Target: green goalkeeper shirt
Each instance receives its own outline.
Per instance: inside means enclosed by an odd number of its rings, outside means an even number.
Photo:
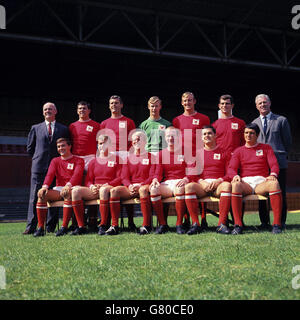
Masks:
[[[170,122],[162,118],[161,118],[157,120],[151,120],[149,117],[148,119],[142,122],[139,126],[140,130],[141,129],[146,132],[147,137],[147,141],[146,150],[150,152],[156,152],[161,150],[166,147],[166,144],[164,136],[164,132],[167,127],[171,126]]]

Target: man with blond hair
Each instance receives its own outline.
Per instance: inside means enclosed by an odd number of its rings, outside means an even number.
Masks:
[[[185,159],[189,163],[196,154],[196,150],[202,147],[201,131],[202,127],[206,125],[210,125],[210,121],[209,117],[203,114],[196,111],[195,107],[197,100],[192,92],[183,92],[181,99],[181,104],[184,109],[183,114],[174,118],[172,122],[173,126],[179,129],[181,133],[182,137],[182,146],[184,146],[183,152]],[[202,208],[202,220],[201,225],[206,228],[207,225],[205,211],[205,205],[203,202],[201,206]]]
[[[198,146],[196,145],[197,139],[202,143],[201,136],[201,130],[204,125],[210,125],[210,121],[209,117],[203,114],[198,112],[195,108],[196,100],[194,94],[191,92],[186,92],[182,94],[181,100],[181,104],[184,109],[183,114],[174,118],[172,122],[173,126],[181,131],[182,139],[182,146],[189,146],[192,150],[192,155],[195,155],[196,149]]]
[[[141,129],[146,133],[147,137],[147,142],[146,149],[148,152],[157,153],[161,150],[166,147],[166,143],[164,137],[164,132],[167,127],[171,126],[171,123],[167,120],[163,119],[160,114],[162,107],[162,103],[161,99],[157,96],[152,96],[148,101],[148,107],[150,115],[149,118],[142,122],[139,126],[140,130]]]

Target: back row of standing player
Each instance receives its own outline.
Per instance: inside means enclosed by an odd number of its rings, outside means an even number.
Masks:
[[[146,234],[150,232],[151,203],[156,212],[160,225],[156,233],[165,233],[168,229],[163,213],[161,198],[175,196],[177,217],[176,228],[177,233],[185,233],[183,218],[187,208],[191,216],[193,224],[187,233],[194,234],[201,231],[198,218],[198,204],[197,197],[213,192],[220,197],[220,216],[217,232],[229,233],[226,222],[230,204],[232,205],[235,223],[232,233],[237,234],[242,232],[241,212],[242,208],[242,196],[257,191],[261,193],[269,192],[274,214],[273,232],[281,232],[281,216],[282,198],[280,188],[276,178],[279,173],[278,163],[272,149],[257,143],[259,132],[258,127],[248,126],[245,131],[245,121],[232,116],[233,101],[231,95],[220,96],[219,107],[222,116],[211,127],[209,118],[195,110],[196,99],[190,91],[182,95],[183,114],[175,118],[172,124],[160,116],[161,100],[157,97],[150,98],[148,104],[150,117],[139,126],[147,135],[148,139],[144,139],[142,134],[137,133],[132,136],[133,152],[128,156],[134,158],[121,169],[119,157],[125,158],[131,143],[128,139],[129,134],[135,127],[134,121],[122,115],[123,102],[119,96],[112,96],[109,101],[111,117],[100,124],[89,118],[91,110],[88,103],[79,102],[77,110],[80,119],[69,126],[72,143],[72,154],[83,158],[87,174],[84,186],[76,186],[70,182],[68,176],[66,181],[69,185],[67,195],[58,189],[54,197],[48,191],[51,181],[57,173],[51,162],[43,187],[39,192],[37,207],[38,218],[46,215],[40,211],[46,210],[45,201],[56,200],[63,195],[65,200],[63,225],[57,235],[66,234],[69,220],[73,209],[79,226],[72,234],[84,234],[84,207],[83,200],[90,200],[100,197],[101,224],[99,230],[99,234],[113,235],[118,233],[118,219],[120,211],[120,200],[139,196],[144,219],[140,234]],[[195,156],[198,142],[197,135],[203,127],[201,140],[204,144],[204,155],[204,170],[200,176],[186,174],[185,168],[188,166],[185,153],[175,153],[179,144],[178,135],[173,127],[180,129],[184,147],[192,140],[191,148],[193,157]],[[144,151],[157,152],[162,149],[159,155],[159,163],[153,173],[150,168],[153,157]],[[72,165],[70,149],[65,163],[67,170],[75,172],[76,162]],[[259,95],[256,100],[257,107],[262,101],[267,104],[271,101],[266,95]],[[115,135],[115,139],[108,134],[102,134],[96,139],[99,130],[111,130]],[[39,228],[35,235],[43,235],[43,219],[39,219]],[[234,150],[245,144],[246,138],[246,145],[233,155],[229,172],[228,163]],[[110,157],[109,149],[116,151],[117,156]],[[112,223],[109,228],[109,209],[112,216]],[[94,159],[98,142],[99,156]],[[253,165],[258,163],[257,170],[253,173]],[[237,174],[241,168],[242,180]],[[165,141],[160,131],[165,131]],[[163,157],[170,159],[167,164]],[[250,176],[250,181],[244,178]],[[165,142],[167,147],[163,149]]]

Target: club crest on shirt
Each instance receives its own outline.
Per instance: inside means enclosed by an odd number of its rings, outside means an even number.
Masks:
[[[120,121],[119,124],[119,128],[126,128],[126,121]]]
[[[199,119],[193,119],[192,124],[195,125],[199,125]]]
[[[263,154],[263,150],[257,150],[256,152],[256,156],[262,156]]]
[[[149,165],[149,159],[143,159],[142,162],[143,165]]]
[[[178,155],[177,160],[177,161],[181,162],[184,161],[184,155]]]
[[[68,163],[67,166],[68,171],[69,170],[73,170],[74,168],[74,164],[72,163]]]
[[[232,122],[231,127],[233,130],[237,130],[238,128],[238,123],[233,123]]]
[[[93,131],[93,127],[88,125],[87,124],[86,131],[91,132]]]
[[[214,160],[220,160],[221,159],[221,155],[216,153],[214,153]]]
[[[108,161],[107,166],[110,167],[114,167],[114,161]]]
[[[159,125],[158,129],[159,127],[159,130],[165,130],[166,126],[164,125]]]

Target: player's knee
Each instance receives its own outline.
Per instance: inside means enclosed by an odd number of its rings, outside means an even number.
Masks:
[[[148,187],[142,186],[141,188],[140,186],[139,193],[140,197],[141,197],[143,198],[148,196],[149,192],[149,191]]]
[[[109,196],[109,191],[110,191],[109,189],[105,187],[101,187],[99,190],[99,198],[105,200],[107,200]]]
[[[185,194],[185,187],[184,186],[182,187],[176,187],[175,190],[175,194],[178,195]]]
[[[103,190],[103,191],[102,190],[102,189],[100,189],[100,193],[103,192],[103,195],[103,196],[107,196],[108,195],[108,191],[109,191],[110,195],[110,197],[115,198],[119,197],[120,195],[119,196],[119,191],[118,187],[114,187],[116,188],[113,188],[109,190],[105,189],[104,187]],[[101,194],[99,195],[101,196]]]
[[[71,193],[72,197],[72,199],[77,199],[81,197],[80,188],[74,187],[76,188],[73,188]]]
[[[150,194],[155,196],[160,194],[160,188],[158,187],[151,187],[150,190]]]
[[[231,184],[232,188],[232,192],[241,192],[242,190],[242,183],[239,181],[235,182],[232,182]]]
[[[195,183],[189,183],[185,185],[185,193],[192,193],[196,190],[193,188],[195,187]]]
[[[227,182],[222,182],[222,190],[227,192],[231,192],[232,188],[231,183]]]
[[[280,189],[280,186],[277,180],[275,181],[268,181],[268,187],[269,191],[272,191]]]

